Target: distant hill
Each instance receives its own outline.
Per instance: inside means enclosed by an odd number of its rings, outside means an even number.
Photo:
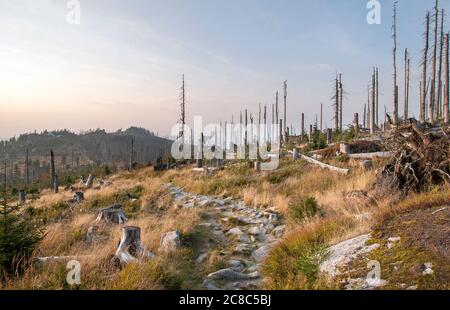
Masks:
[[[19,165],[19,173],[23,173],[24,160],[28,149],[30,165],[44,166],[48,164],[48,158],[50,150],[54,151],[58,168],[67,169],[75,168],[85,165],[93,165],[106,164],[116,167],[125,167],[129,164],[131,151],[131,143],[134,139],[134,162],[144,164],[155,161],[160,156],[164,156],[169,152],[172,141],[157,136],[153,133],[143,128],[132,127],[124,131],[120,130],[110,133],[100,129],[76,134],[67,130],[24,134],[16,138],[12,138],[8,141],[0,141],[0,162],[7,162],[10,166]]]

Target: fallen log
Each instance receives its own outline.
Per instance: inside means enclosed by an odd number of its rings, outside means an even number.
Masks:
[[[372,159],[377,157],[380,158],[389,158],[393,156],[394,155],[390,152],[374,152],[372,153],[366,153],[352,154],[348,154],[349,157],[355,159]]]
[[[326,164],[307,156],[302,154],[300,154],[301,157],[308,162],[312,164],[317,165],[324,169],[326,169],[342,174],[347,174],[349,173],[349,169],[341,168]]]

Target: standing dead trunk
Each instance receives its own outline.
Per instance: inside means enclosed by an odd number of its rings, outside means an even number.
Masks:
[[[439,45],[439,55],[438,76],[438,83],[437,88],[438,86],[437,95],[435,101],[435,107],[436,115],[437,119],[442,117],[442,72],[443,54],[444,38],[444,29],[443,31],[444,25],[444,9],[442,9],[441,14],[440,36]]]
[[[321,101],[320,116],[320,130],[322,133],[323,129],[323,104]]]
[[[377,128],[379,125],[379,85],[378,72],[378,68],[376,68],[376,78],[375,76],[376,84],[376,118],[376,122]]]
[[[285,139],[287,142],[288,137],[287,132],[287,97],[287,81],[285,81],[283,82],[284,96],[284,131]]]
[[[334,105],[335,110],[335,114],[334,118],[335,122],[335,131],[338,131],[339,129],[339,82],[338,77],[336,74],[335,85],[335,97],[334,95],[335,103],[335,107]]]
[[[18,197],[19,195],[19,205],[23,205],[25,203],[26,199],[26,194],[25,190],[19,190]]]
[[[304,113],[301,113],[301,136],[302,140],[305,134],[305,122],[304,124],[305,119],[304,117]]]
[[[354,113],[353,125],[355,133],[356,133],[357,136],[359,132],[359,115],[358,113]]]
[[[449,39],[450,34],[448,32],[446,35],[446,39],[445,64],[445,88],[444,105],[443,109],[444,117],[444,122],[447,123],[449,122],[449,99],[450,83],[449,78],[450,80],[449,63],[449,47],[450,49],[449,42],[450,44]]]
[[[54,153],[52,149],[50,152],[50,157],[51,175],[51,189],[53,193],[58,193],[58,183],[55,166]]]
[[[30,150],[26,149],[26,153],[25,166],[26,182],[28,185],[30,181],[29,168],[30,163],[29,162],[29,151]]]
[[[436,88],[435,90],[436,82],[436,71],[437,51],[438,29],[438,23],[439,15],[438,4],[438,0],[436,0],[434,10],[435,10],[434,19],[434,41],[432,61],[432,73],[430,90],[429,105],[429,119],[430,123],[434,123],[436,114],[435,106]]]
[[[327,128],[327,144],[332,144],[333,140],[332,137],[333,137],[332,133],[332,129],[331,128]]]
[[[409,81],[410,75],[409,77],[410,71],[410,61],[408,55],[408,51],[409,50],[405,49],[405,69],[404,96],[404,114],[403,118],[405,122],[408,119],[409,115],[408,107],[409,101]]]
[[[371,124],[370,131],[371,129],[371,134],[374,134],[375,132],[375,123],[376,119],[375,114],[375,68],[372,77],[372,98],[371,97],[372,106],[371,110],[372,110],[371,120]]]
[[[130,155],[128,156],[130,156],[129,161],[129,170],[131,171],[133,168],[134,152],[134,138],[132,138],[131,141]]]
[[[394,91],[393,98],[393,123],[396,124],[398,123],[398,96],[397,89],[398,91],[397,80],[397,65],[396,61],[397,45],[397,20],[396,22],[397,14],[397,2],[394,2],[393,13],[393,23],[392,27],[393,35],[392,33],[393,43],[393,93]]]
[[[429,41],[429,35],[430,17],[430,13],[428,12],[426,16],[426,22],[425,20],[426,28],[424,35],[425,41],[425,46],[423,52],[422,67],[423,65],[422,78],[421,84],[422,84],[421,90],[420,113],[419,117],[421,122],[425,122],[426,118],[426,101],[427,73],[427,63],[428,59]]]
[[[364,104],[363,118],[363,122],[362,124],[363,128],[366,127],[366,104]]]
[[[92,188],[95,177],[95,175],[91,174],[90,173],[86,182],[86,188],[90,189],[91,188]]]
[[[342,133],[343,130],[343,89],[342,78],[342,74],[339,74],[339,128]]]

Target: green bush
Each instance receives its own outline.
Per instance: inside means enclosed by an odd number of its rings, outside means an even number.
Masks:
[[[25,261],[30,257],[36,246],[42,237],[42,231],[35,228],[31,223],[26,221],[15,214],[15,209],[7,207],[3,209],[0,215],[0,275],[16,271],[20,271],[17,268],[22,266],[13,266],[20,261]]]
[[[305,218],[314,216],[315,215],[320,212],[316,199],[313,197],[304,197],[306,198],[301,198],[300,200],[290,204],[289,207],[289,217],[294,220],[301,220]]]

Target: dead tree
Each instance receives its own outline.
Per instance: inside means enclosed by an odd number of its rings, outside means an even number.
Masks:
[[[53,193],[58,193],[58,180],[55,167],[54,153],[53,150],[50,150],[50,157],[51,175],[51,189]]]
[[[334,108],[335,110],[334,121],[335,119],[335,131],[337,132],[339,129],[339,81],[338,76],[336,73],[335,86],[335,95],[331,98],[335,100]]]
[[[180,106],[181,110],[180,121],[180,125],[179,138],[184,138],[184,130],[186,122],[185,121],[185,82],[184,73],[182,76],[182,82],[180,98]]]
[[[353,127],[356,135],[358,135],[359,131],[359,115],[358,113],[354,113]]]
[[[425,46],[423,52],[422,67],[423,65],[422,78],[422,82],[420,105],[420,114],[419,116],[420,122],[424,123],[427,117],[426,116],[426,99],[427,89],[426,91],[427,85],[427,64],[428,60],[429,40],[429,35],[430,17],[430,13],[428,12],[426,16],[425,25],[426,25],[426,29],[424,35],[425,42]]]
[[[438,83],[437,88],[438,86],[437,95],[435,101],[435,105],[436,115],[437,119],[442,117],[442,72],[443,54],[444,38],[444,9],[442,9],[441,14],[440,36],[439,45],[439,55],[438,76]]]
[[[378,127],[379,125],[379,85],[378,72],[378,68],[376,68],[376,75],[375,79],[376,83],[376,123]]]
[[[302,140],[305,134],[305,122],[304,113],[301,113],[301,136]]]
[[[130,151],[129,166],[129,167],[130,172],[133,168],[134,154],[134,138],[131,138],[131,147]]]
[[[287,80],[283,82],[284,96],[284,130],[285,140],[287,141],[288,138],[287,133],[286,126],[287,128]]]
[[[113,223],[117,224],[121,224],[126,223],[127,219],[123,210],[122,206],[118,204],[116,204],[110,207],[101,209],[96,219],[96,223],[105,222]]]
[[[29,169],[29,151],[27,148],[26,151],[25,166],[26,182],[28,185],[30,180]]]
[[[276,116],[275,118],[278,123],[279,118],[280,120],[279,115],[279,94],[277,90],[276,95],[275,110]]]
[[[323,129],[323,102],[321,102],[320,111],[320,130],[322,133]]]
[[[450,44],[449,39],[450,34],[448,33],[446,34],[446,38],[445,65],[445,91],[443,112],[444,114],[444,122],[447,123],[449,122],[449,95],[450,85],[449,81],[450,77],[449,70],[449,47],[450,49],[449,42]]]
[[[372,75],[371,100],[371,109],[372,113],[371,118],[371,124],[370,128],[371,134],[374,134],[375,132],[375,123],[376,119],[375,114],[375,68],[374,71]]]
[[[435,105],[436,91],[435,87],[436,81],[436,71],[437,51],[438,29],[439,10],[438,9],[438,0],[436,0],[434,10],[435,10],[434,17],[434,41],[432,61],[432,72],[430,92],[429,103],[429,119],[430,123],[434,122],[436,115]]]
[[[366,114],[367,116],[366,112],[367,114],[366,109],[366,104],[364,104],[363,119],[363,124],[362,122],[363,127],[366,127]]]
[[[343,93],[342,74],[339,74],[339,128],[342,133],[343,130]]]
[[[409,91],[409,71],[410,61],[408,57],[408,51],[409,50],[405,49],[404,64],[405,68],[403,69],[405,70],[404,77],[405,81],[404,82],[404,114],[403,119],[406,120],[408,119],[408,111]]]
[[[394,124],[398,124],[398,96],[397,73],[397,63],[396,63],[397,45],[397,1],[394,2],[393,11],[393,22],[392,27],[393,49],[393,92],[394,90],[393,99],[393,120]]]

